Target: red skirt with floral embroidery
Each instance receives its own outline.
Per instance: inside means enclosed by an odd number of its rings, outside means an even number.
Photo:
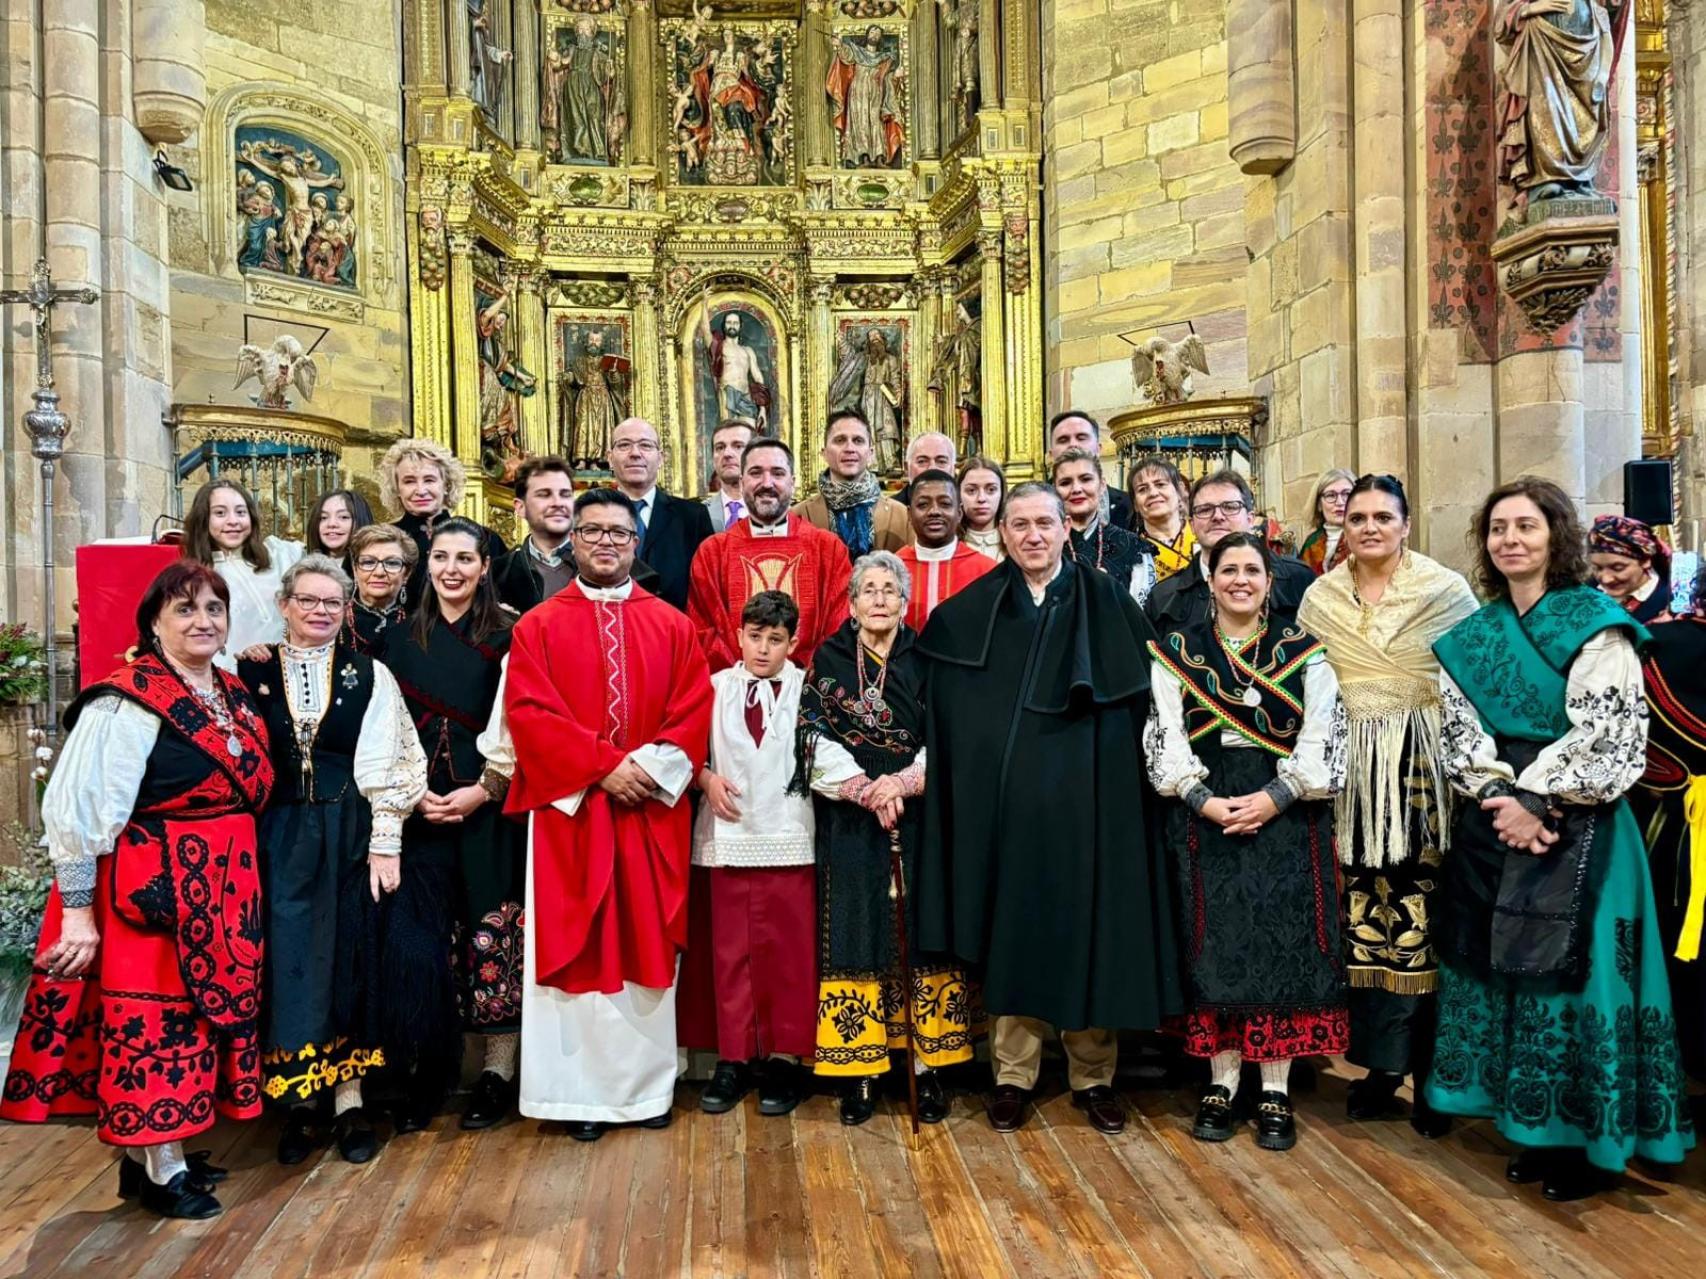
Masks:
[[[1243,1013],[1197,1011],[1175,1020],[1168,1028],[1181,1035],[1188,1055],[1206,1058],[1225,1051],[1237,1051],[1248,1061],[1280,1061],[1302,1056],[1342,1054],[1349,1043],[1349,1018],[1345,1008]]]

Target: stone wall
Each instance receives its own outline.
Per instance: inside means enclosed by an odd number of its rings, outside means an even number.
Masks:
[[[320,377],[313,401],[295,407],[342,421],[373,439],[408,433],[410,400],[406,304],[402,282],[401,18],[399,0],[317,0],[298,6],[258,5],[249,0],[207,0],[206,68],[209,108],[203,131],[171,154],[194,178],[196,192],[173,198],[170,223],[175,401],[244,403],[256,387],[232,388],[236,351],[246,340],[266,345],[279,333],[290,332],[309,345],[321,326],[327,331],[314,353]],[[365,148],[384,171],[373,188],[383,193],[378,208],[354,179],[363,284],[357,307],[334,290],[304,291],[305,300],[293,303],[261,300],[236,266],[232,131],[246,120],[272,122],[355,155]],[[394,260],[376,262],[368,234],[377,220]],[[367,278],[380,267],[389,283],[369,288]],[[351,449],[352,460],[366,464],[366,454]]]

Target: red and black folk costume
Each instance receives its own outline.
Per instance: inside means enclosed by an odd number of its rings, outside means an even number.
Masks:
[[[195,690],[160,659],[145,655],[84,692],[66,713],[70,735],[43,799],[43,818],[56,871],[0,1111],[9,1121],[40,1122],[52,1117],[95,1114],[101,1141],[130,1148],[182,1141],[211,1127],[217,1115],[246,1120],[261,1113],[261,1089],[257,1026],[264,945],[255,815],[269,802],[274,781],[266,730],[242,683],[218,670],[211,695]],[[100,935],[99,957],[81,978],[50,977],[39,962],[59,941],[63,908],[92,907]]]
[[[1151,644],[1153,701],[1144,739],[1150,781],[1168,799],[1166,825],[1186,926],[1184,956],[1189,1013],[1184,1024],[1186,1052],[1213,1060],[1214,1083],[1231,1103],[1242,1059],[1263,1063],[1263,1094],[1286,1092],[1286,1071],[1293,1056],[1343,1052],[1349,1036],[1330,799],[1344,782],[1346,723],[1336,679],[1320,642],[1296,626],[1267,621],[1248,639],[1229,638],[1213,623],[1191,625]],[[1233,836],[1202,814],[1207,801],[1265,792],[1279,811],[1253,834]]]

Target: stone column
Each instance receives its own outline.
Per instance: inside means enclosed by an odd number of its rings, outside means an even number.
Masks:
[[[203,57],[206,27],[204,0],[132,0],[133,102],[137,127],[151,143],[179,144],[196,132],[208,102]]]
[[[445,8],[447,57],[449,62],[447,80],[451,93],[466,96],[471,92],[471,38],[468,0],[443,0]]]
[[[515,119],[515,137],[517,150],[538,150],[540,146],[539,105],[541,44],[539,14],[534,0],[516,0],[512,30]]]
[[[1407,476],[1408,468],[1405,176],[1402,158],[1404,142],[1404,32],[1401,0],[1353,0],[1352,98],[1355,196],[1352,203],[1355,294],[1357,413],[1356,467],[1360,473],[1379,472]]]
[[[1580,347],[1563,347],[1546,350],[1512,353],[1498,361],[1495,373],[1495,404],[1497,416],[1497,478],[1501,483],[1521,475],[1537,475],[1556,482],[1574,501],[1581,502],[1586,498],[1586,473],[1584,444],[1583,359]]]
[[[1296,153],[1297,123],[1294,99],[1293,0],[1229,0],[1226,16],[1228,39],[1228,151],[1245,173],[1273,174],[1285,167]]]
[[[981,261],[982,383],[979,400],[982,416],[982,435],[985,452],[995,459],[1015,465],[1010,477],[1015,481],[1030,478],[1038,459],[1021,455],[1014,449],[1006,418],[1011,363],[1007,353],[1001,234],[999,228],[980,230],[977,241]]]
[[[921,0],[915,11],[911,42],[912,52],[908,93],[911,104],[916,158],[923,160],[938,159],[941,152],[940,123],[939,50],[938,46],[939,14],[935,0]]]
[[[484,521],[485,503],[482,485],[479,388],[479,361],[472,260],[473,236],[465,230],[456,230],[449,235],[449,324],[455,373],[452,421],[452,449],[464,466],[468,480],[459,513]]]
[[[804,162],[809,167],[835,167],[835,156],[826,90],[832,34],[830,25],[828,0],[806,0],[805,18],[801,27],[799,61],[802,70]]]
[[[558,452],[558,445],[549,411],[552,398],[548,390],[556,380],[556,364],[550,341],[542,293],[543,277],[537,265],[529,264],[515,270],[515,310],[522,363],[537,379],[534,394],[520,398],[521,445],[529,454],[542,455]]]
[[[651,0],[630,0],[627,37],[629,123],[627,152],[631,166],[652,167],[658,163],[657,150],[656,97],[660,86],[658,63],[659,34],[656,13]],[[662,73],[666,80],[673,72],[666,65]]]

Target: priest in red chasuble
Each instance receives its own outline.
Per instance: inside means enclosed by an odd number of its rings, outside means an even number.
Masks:
[[[793,452],[778,439],[759,437],[748,443],[742,458],[742,495],[749,516],[700,544],[692,569],[687,613],[699,629],[712,672],[738,665],[742,609],[752,594],[777,589],[794,600],[801,612],[793,661],[806,669],[819,645],[848,619],[851,566],[844,544],[834,533],[819,529],[789,511],[795,489]]]
[[[908,510],[914,541],[896,552],[912,582],[905,624],[919,633],[937,605],[996,567],[996,561],[958,539],[962,513],[957,480],[950,472],[933,469],[919,473],[909,486]]]
[[[577,500],[573,534],[579,575],[570,585],[522,618],[513,633],[501,708],[480,741],[488,760],[513,753],[515,771],[505,811],[530,816],[520,1087],[521,1114],[567,1122],[572,1136],[593,1141],[612,1123],[668,1125],[677,1067],[675,992],[679,955],[686,942],[691,835],[689,807],[681,799],[706,756],[712,701],[709,671],[694,627],[681,613],[631,582],[637,534],[630,504],[611,490],[591,490]]]

